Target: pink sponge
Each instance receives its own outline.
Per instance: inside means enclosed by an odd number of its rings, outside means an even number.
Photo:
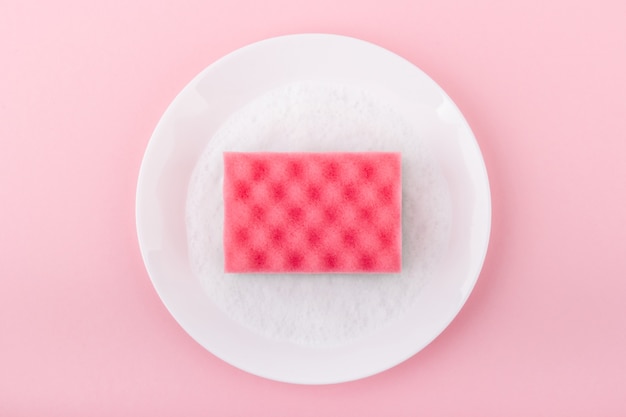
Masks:
[[[224,247],[226,272],[288,272],[311,273],[342,272],[401,272],[401,158],[399,153],[224,153]]]

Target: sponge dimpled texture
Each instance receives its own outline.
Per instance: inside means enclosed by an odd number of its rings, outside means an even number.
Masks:
[[[350,153],[236,153],[224,152],[224,252],[226,272],[248,273],[261,272],[339,273],[358,272],[401,272],[401,157],[399,153],[384,152]]]

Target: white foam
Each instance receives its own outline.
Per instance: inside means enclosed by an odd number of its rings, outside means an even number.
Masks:
[[[451,218],[450,200],[446,183],[426,146],[415,134],[410,122],[381,96],[357,87],[333,83],[299,82],[266,93],[232,115],[215,134],[200,157],[190,181],[187,204],[187,228],[191,268],[201,281],[209,299],[234,321],[269,339],[319,347],[339,345],[371,333],[403,315],[416,299],[424,283],[433,277],[434,268],[448,240]],[[402,151],[403,201],[403,269],[401,274],[359,275],[316,275],[268,274],[240,275],[224,273],[222,244],[223,220],[222,181],[223,175],[223,151],[306,151],[325,152],[350,151]]]

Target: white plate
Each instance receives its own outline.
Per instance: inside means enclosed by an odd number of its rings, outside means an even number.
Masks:
[[[360,40],[335,35],[305,34],[279,37],[252,44],[228,55],[208,67],[186,86],[169,107],[158,124],[146,150],[138,181],[136,214],[139,243],[145,264],[154,286],[169,311],[190,336],[215,355],[236,367],[263,377],[286,382],[308,384],[327,384],[359,379],[389,369],[417,353],[441,333],[458,313],[472,290],[482,267],[489,239],[491,216],[489,184],[482,156],[471,130],[457,107],[438,85],[413,64],[382,48]],[[448,184],[452,207],[452,228],[448,246],[436,278],[426,284],[406,315],[374,334],[337,347],[316,348],[266,339],[235,323],[213,304],[192,272],[189,263],[185,219],[187,188],[193,169],[207,142],[229,115],[263,93],[282,85],[301,80],[331,80],[389,92],[395,97],[401,112],[414,120],[417,131],[432,151]],[[185,123],[194,120],[192,129]]]

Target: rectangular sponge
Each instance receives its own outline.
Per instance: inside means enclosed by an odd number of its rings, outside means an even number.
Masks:
[[[225,272],[238,273],[371,273],[378,272],[393,273],[401,271],[402,236],[401,225],[401,157],[399,153],[244,153],[226,152],[224,156],[224,250]]]

